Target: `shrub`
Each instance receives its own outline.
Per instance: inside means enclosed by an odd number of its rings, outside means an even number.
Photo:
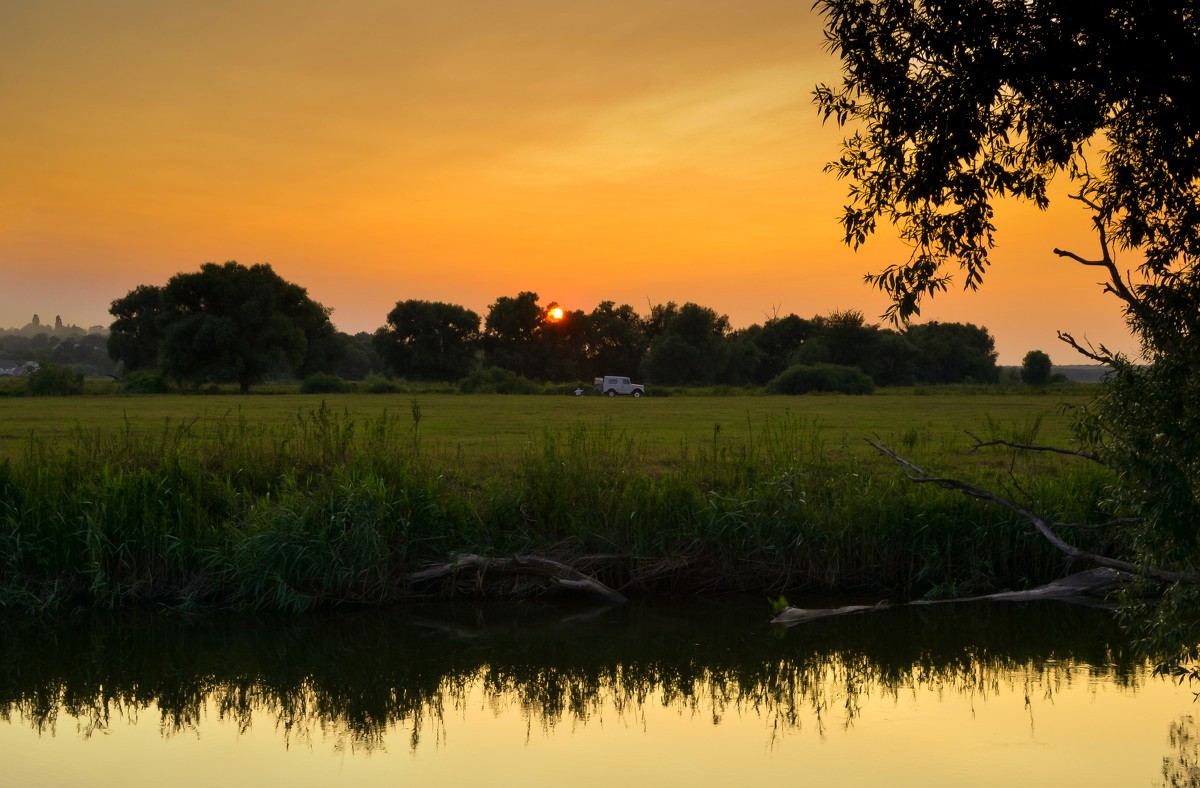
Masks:
[[[338,376],[326,373],[314,373],[303,380],[301,387],[301,392],[307,394],[342,393],[349,391],[352,387],[348,383]]]
[[[84,378],[83,374],[65,366],[49,364],[42,366],[28,376],[27,381],[30,394],[34,396],[60,396],[77,395],[82,393],[84,384]]]
[[[821,363],[810,365],[793,365],[781,373],[768,384],[767,389],[770,393],[794,395],[816,392],[837,392],[851,394],[869,394],[874,392],[874,383],[863,371],[855,367]]]
[[[402,390],[401,386],[395,381],[382,375],[372,374],[365,379],[365,389],[368,393],[377,394],[391,394],[400,393]]]
[[[459,383],[459,389],[462,393],[533,394],[541,391],[541,387],[536,383],[511,371],[497,367],[490,367],[471,373]]]
[[[127,394],[158,394],[167,393],[170,389],[169,383],[158,369],[142,369],[125,374],[121,381],[123,392]]]

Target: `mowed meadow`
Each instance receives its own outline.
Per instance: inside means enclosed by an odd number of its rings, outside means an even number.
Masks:
[[[852,591],[893,598],[971,593],[1036,584],[1063,572],[1062,560],[1025,522],[994,506],[928,485],[916,485],[866,441],[880,440],[931,472],[958,476],[1001,491],[1062,523],[1102,522],[1102,471],[1078,458],[975,447],[975,438],[1070,446],[1071,410],[1087,402],[1091,388],[1077,386],[1038,391],[1010,388],[889,390],[867,397],[746,395],[649,397],[460,395],[430,392],[386,395],[108,396],[0,399],[0,605],[25,609],[142,604],[296,611],[343,604],[381,604],[428,596],[544,593],[547,584],[478,571],[418,580],[420,571],[466,554],[493,557],[532,555],[552,559],[629,594],[674,593]],[[1081,528],[1083,545],[1103,551],[1103,535]]]

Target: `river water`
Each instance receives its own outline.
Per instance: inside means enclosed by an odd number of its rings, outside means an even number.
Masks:
[[[1056,603],[967,605],[891,610],[823,620],[785,631],[769,626],[770,606],[763,599],[643,601],[608,609],[559,604],[455,605],[329,613],[288,618],[156,613],[81,616],[59,621],[4,621],[0,657],[0,786],[24,786],[421,785],[538,786],[686,785],[1139,786],[1200,784],[1200,711],[1190,689],[1156,678],[1126,651],[1108,612]]]

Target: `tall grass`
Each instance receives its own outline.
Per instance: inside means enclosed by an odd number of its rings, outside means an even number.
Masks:
[[[536,552],[574,564],[629,592],[836,589],[862,588],[901,596],[976,591],[1048,580],[1062,569],[1058,555],[1009,514],[950,492],[912,484],[882,459],[830,445],[816,422],[784,414],[746,425],[733,440],[715,423],[709,441],[652,449],[644,436],[603,424],[575,424],[534,435],[518,454],[464,456],[451,445],[423,443],[421,405],[414,399],[408,412],[361,417],[325,406],[299,411],[285,423],[255,421],[239,413],[164,422],[158,430],[75,428],[65,440],[29,439],[21,455],[0,462],[0,607],[37,608],[70,605],[105,607],[147,603],[298,611],[333,604],[383,604],[426,592],[407,583],[410,573],[461,552],[497,555]],[[1098,518],[1102,481],[1093,469],[1038,460],[1017,492],[1061,520],[1081,522]],[[947,454],[918,428],[897,435],[904,448],[945,462]],[[1009,468],[995,463],[978,466],[983,483],[1004,484]]]

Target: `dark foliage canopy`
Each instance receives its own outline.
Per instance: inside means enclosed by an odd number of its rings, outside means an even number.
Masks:
[[[1021,382],[1032,385],[1044,385],[1050,381],[1053,367],[1051,359],[1045,352],[1038,350],[1031,350],[1024,356],[1021,371]]]
[[[707,384],[726,381],[725,375],[731,349],[725,340],[730,330],[728,318],[707,307],[689,302],[677,308],[673,302],[651,313],[651,321],[658,321],[644,366],[647,379],[654,383],[675,384],[698,382]]]
[[[1153,595],[1132,595],[1126,600],[1127,622],[1164,669],[1200,679],[1200,459],[1200,56],[1200,6],[1191,1],[1079,2],[1064,0],[966,0],[954,3],[917,0],[818,0],[830,46],[843,62],[844,80],[839,87],[817,86],[816,100],[822,115],[854,130],[830,170],[850,183],[843,223],[846,243],[857,247],[883,223],[891,223],[913,249],[910,257],[866,278],[892,297],[891,316],[902,321],[917,313],[922,298],[947,288],[950,266],[961,266],[969,289],[981,284],[993,242],[993,203],[1009,196],[1046,207],[1049,180],[1057,175],[1072,179],[1075,199],[1091,214],[1101,250],[1098,260],[1055,248],[1054,254],[1101,270],[1142,346],[1144,364],[1059,334],[1085,356],[1115,368],[1076,425],[1086,455],[1112,467],[1113,541],[1138,575],[1169,583]],[[1137,271],[1121,271],[1114,256],[1117,250],[1132,253]]]
[[[458,305],[420,300],[399,301],[388,315],[386,323],[375,335],[375,347],[389,370],[393,373],[406,378],[450,381],[462,379],[474,369],[481,318],[474,312]]]
[[[244,393],[282,365],[303,376],[337,363],[336,333],[329,319],[329,310],[309,298],[305,289],[278,276],[267,263],[244,266],[232,261],[223,264],[205,263],[198,272],[176,274],[162,287],[142,285],[111,304],[110,313],[114,315],[109,342],[110,354],[130,371],[156,365],[179,381],[198,383],[234,381]]]
[[[840,86],[819,85],[815,96],[822,115],[852,129],[841,157],[828,168],[849,182],[850,201],[841,217],[847,242],[857,247],[883,222],[892,223],[912,248],[912,257],[867,278],[894,298],[890,314],[902,320],[918,313],[921,297],[947,288],[949,263],[960,265],[969,289],[982,282],[994,236],[993,209],[997,198],[1014,197],[1047,206],[1047,182],[1058,172],[1075,177],[1097,220],[1120,246],[1144,253],[1148,273],[1166,274],[1200,253],[1200,143],[1200,9],[1192,2],[1076,2],[1069,0],[966,0],[952,3],[917,0],[820,0],[830,47],[843,60],[844,80]]]

